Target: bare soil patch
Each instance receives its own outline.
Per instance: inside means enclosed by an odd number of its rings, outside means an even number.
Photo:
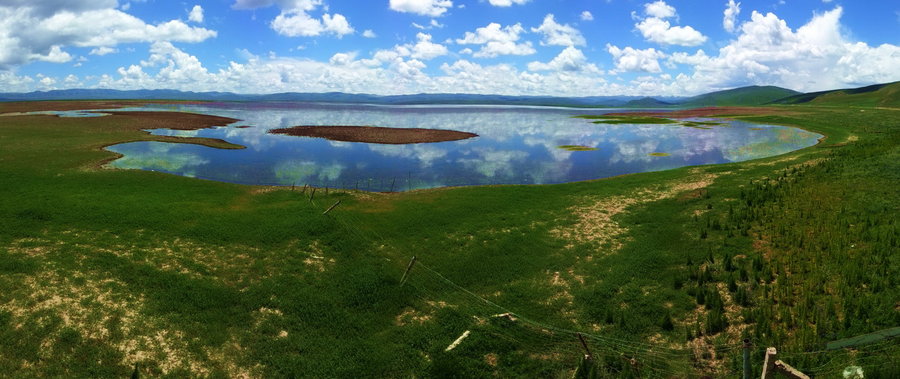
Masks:
[[[195,130],[227,125],[239,121],[231,118],[191,113],[175,112],[160,112],[150,111],[118,112],[103,112],[110,113],[110,117],[127,119],[129,126],[139,129],[152,129],[163,128],[177,130]]]
[[[386,144],[402,144],[425,143],[453,141],[477,137],[477,134],[451,130],[412,128],[395,128],[364,126],[296,126],[287,128],[272,129],[268,133],[308,137],[323,138],[331,140],[349,142],[360,142]]]

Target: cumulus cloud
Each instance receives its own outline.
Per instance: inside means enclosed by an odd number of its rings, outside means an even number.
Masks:
[[[369,29],[363,31],[362,36],[366,38],[374,38],[377,36],[375,32]]]
[[[772,13],[764,14],[754,11],[750,20],[742,24],[737,38],[719,50],[717,56],[708,56],[700,50],[693,55],[675,54],[670,58],[674,63],[694,65],[695,72],[680,83],[687,92],[700,92],[712,89],[720,89],[752,84],[769,84],[778,85],[802,91],[813,91],[894,81],[900,79],[900,47],[888,43],[873,47],[861,42],[853,42],[842,34],[840,20],[843,10],[840,6],[830,11],[816,15],[806,24],[793,31],[786,22]]]
[[[735,3],[734,0],[729,0],[724,11],[723,18],[723,28],[730,33],[734,32],[736,28],[736,18],[740,11],[740,3]]]
[[[547,14],[539,27],[530,29],[532,32],[544,34],[543,40],[540,44],[544,45],[575,46],[581,46],[585,45],[585,40],[580,31],[567,24],[559,24],[556,22],[553,14]]]
[[[594,19],[592,13],[586,10],[580,14],[580,19],[583,21],[593,21]]]
[[[503,27],[497,23],[491,23],[486,26],[478,28],[473,32],[466,32],[462,39],[457,39],[455,43],[465,45],[470,44],[477,45],[481,45],[480,49],[473,53],[473,57],[484,58],[496,57],[500,55],[527,55],[534,54],[535,50],[532,46],[530,42],[518,43],[521,34],[525,32],[524,28],[520,24],[510,25]]]
[[[117,52],[118,50],[114,48],[104,46],[102,47],[98,47],[93,49],[88,53],[91,55],[96,55],[101,56]]]
[[[646,17],[635,26],[647,40],[657,43],[667,45],[696,46],[706,42],[707,38],[698,31],[689,26],[672,26],[670,22],[665,19],[677,16],[675,8],[661,0],[651,3],[645,4],[645,11]]]
[[[370,66],[379,66],[383,64],[389,64],[394,66],[403,68],[408,73],[413,73],[426,67],[420,60],[430,60],[448,54],[448,50],[444,45],[433,42],[430,34],[419,32],[417,35],[417,42],[413,44],[396,45],[393,49],[376,51],[372,59],[360,61],[364,64]],[[403,58],[412,58],[410,61]]]
[[[344,15],[337,13],[333,14],[325,13],[319,18],[313,16],[309,13],[315,11],[323,4],[322,0],[237,0],[232,7],[236,9],[254,9],[277,5],[282,11],[270,22],[270,27],[279,34],[290,37],[311,37],[327,33],[339,37],[356,32]]]
[[[661,0],[651,3],[644,4],[645,12],[648,16],[662,19],[674,17],[676,14],[675,8],[665,3],[665,2]]]
[[[203,8],[199,5],[195,5],[191,10],[189,13],[188,20],[197,23],[202,23],[204,19],[204,12]]]
[[[217,36],[215,31],[197,27],[192,27],[179,20],[173,20],[152,25],[115,8],[117,2],[101,1],[92,2],[82,1],[12,1],[0,6],[0,69],[12,67],[38,60],[53,62],[67,62],[73,58],[62,49],[67,46],[109,48],[124,43],[168,41],[196,43]]]
[[[568,46],[560,54],[547,63],[539,62],[532,62],[528,64],[528,69],[532,71],[567,71],[571,72],[578,71],[585,71],[599,74],[599,70],[594,64],[590,64],[582,51],[572,46]]]
[[[669,21],[653,17],[648,17],[635,26],[647,40],[661,44],[687,46],[696,46],[705,42],[708,38],[691,27],[671,26]]]
[[[389,0],[389,8],[399,12],[412,13],[425,16],[436,17],[442,16],[447,10],[453,6],[452,1],[448,0]]]
[[[662,71],[659,63],[659,59],[665,58],[665,54],[653,48],[643,49],[635,49],[631,47],[626,47],[623,49],[613,45],[607,44],[607,51],[612,55],[617,71],[632,72],[640,72],[659,73]]]
[[[494,6],[503,7],[508,7],[514,4],[521,5],[526,3],[530,1],[531,0],[489,0],[489,3]]]

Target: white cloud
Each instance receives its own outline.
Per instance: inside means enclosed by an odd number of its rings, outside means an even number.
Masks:
[[[427,25],[423,25],[413,22],[411,25],[416,28],[422,30],[428,30],[436,28],[442,28],[446,25],[440,23],[435,19],[431,19],[430,23],[426,26]]]
[[[282,35],[292,37],[303,36],[307,37],[312,36],[317,36],[323,33],[331,33],[340,38],[344,35],[353,33],[354,29],[349,24],[345,17],[340,14],[324,14],[321,21],[310,16],[306,11],[296,9],[281,12],[272,22],[271,25],[272,29]]]
[[[645,12],[648,16],[662,19],[667,18],[673,17],[677,14],[675,8],[667,4],[664,1],[660,0],[652,3],[646,3],[644,6],[645,8]]]
[[[289,11],[280,13],[270,24],[273,30],[282,35],[291,37],[302,36],[316,36],[322,33],[324,30],[322,23],[317,19],[312,18],[309,14],[304,11]]]
[[[320,19],[309,14],[323,5],[323,0],[236,0],[232,7],[236,9],[253,9],[277,5],[282,11],[270,22],[270,27],[279,34],[290,37],[310,37],[328,33],[332,34],[339,38],[345,35],[355,33],[354,29],[343,14],[333,14],[324,13]],[[323,9],[328,10],[327,5]]]
[[[329,63],[333,65],[340,66],[344,66],[349,64],[353,62],[355,58],[356,53],[336,53],[330,58]]]
[[[705,42],[708,38],[689,26],[682,27],[680,26],[671,26],[669,22],[660,18],[648,17],[635,26],[647,40],[661,44],[687,46],[696,46]]]
[[[118,49],[102,46],[104,47],[98,47],[93,49],[88,53],[91,55],[96,55],[101,56],[109,54],[118,52]]]
[[[544,34],[542,45],[575,46],[581,46],[585,45],[585,39],[579,31],[573,27],[567,24],[558,24],[555,20],[553,14],[547,14],[544,19],[542,24],[536,28],[531,28],[532,32]]]
[[[333,16],[325,13],[322,17],[323,23],[326,31],[333,33],[339,37],[344,35],[353,33],[354,29],[350,26],[348,21],[343,15],[339,14],[334,14]]]
[[[521,24],[510,25],[503,27],[497,23],[491,23],[486,26],[478,28],[473,32],[466,32],[463,38],[455,40],[457,44],[468,44],[481,45],[481,48],[473,54],[474,57],[485,58],[496,57],[500,55],[528,55],[536,53],[530,42],[520,43],[516,43],[520,38],[520,34],[524,33],[525,31]]]
[[[152,25],[115,8],[116,2],[103,1],[91,2],[80,1],[54,2],[55,7],[47,2],[22,2],[18,7],[0,5],[0,69],[13,67],[37,60],[56,62],[68,62],[72,57],[62,49],[67,46],[88,47],[112,47],[122,43],[169,41],[197,43],[216,36],[215,31],[197,27],[192,27],[179,20],[173,20]]]
[[[191,10],[189,13],[188,20],[197,23],[202,23],[204,19],[204,12],[203,8],[199,5],[195,5]]]
[[[400,12],[412,13],[425,16],[435,17],[439,17],[444,14],[447,10],[453,6],[452,1],[448,0],[390,0],[389,5],[390,9]]]
[[[696,46],[705,42],[708,38],[696,30],[689,26],[671,26],[670,22],[664,19],[675,17],[676,13],[675,8],[660,0],[652,3],[645,4],[645,13],[647,17],[634,26],[641,32],[645,39],[656,43],[669,45],[692,46]]]
[[[580,14],[580,19],[583,21],[593,21],[594,19],[592,13],[586,10]]]
[[[616,66],[616,71],[635,72],[641,72],[658,73],[662,71],[660,66],[658,60],[664,58],[665,54],[653,48],[643,49],[643,50],[626,47],[623,49],[613,45],[607,44],[607,51],[613,56],[613,60]]]
[[[717,56],[708,56],[700,50],[693,56],[685,54],[673,54],[671,60],[676,63],[694,65],[694,74],[686,77],[679,84],[684,92],[697,93],[709,90],[722,89],[752,84],[772,84],[802,91],[813,91],[895,81],[900,79],[900,47],[890,44],[873,47],[861,42],[853,42],[841,33],[840,18],[844,9],[837,7],[830,11],[816,15],[806,24],[794,31],[773,13],[763,14],[753,11],[750,20],[742,24],[737,39],[720,49]]]
[[[366,38],[374,38],[378,36],[372,31],[373,30],[368,29],[367,29],[363,31],[362,36]]]
[[[567,71],[571,72],[578,71],[586,71],[594,73],[599,73],[599,69],[594,65],[589,63],[582,51],[572,46],[568,46],[560,54],[547,63],[539,62],[532,62],[528,64],[528,69],[532,71]]]
[[[443,45],[431,42],[432,36],[424,33],[418,33],[417,38],[418,42],[412,46],[410,55],[412,58],[428,60],[444,55],[448,54],[448,49]]]
[[[514,4],[521,5],[526,3],[530,1],[531,0],[489,0],[489,3],[494,6],[503,7],[508,7]]]
[[[735,3],[734,0],[729,0],[724,11],[723,18],[723,28],[730,33],[734,32],[736,28],[736,18],[740,11],[740,3]]]
[[[376,51],[371,60],[363,60],[362,63],[371,66],[379,66],[386,63],[405,67],[421,69],[425,67],[423,63],[417,60],[428,60],[448,54],[448,49],[443,45],[432,42],[432,35],[421,32],[417,34],[417,42],[413,44],[396,45],[392,50],[380,50]],[[412,61],[404,61],[405,56],[419,63],[409,63]]]

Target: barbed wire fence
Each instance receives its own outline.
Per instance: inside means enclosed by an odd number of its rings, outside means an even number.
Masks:
[[[518,354],[527,358],[554,362],[573,371],[583,357],[592,355],[594,359],[607,362],[607,374],[614,376],[626,374],[637,377],[662,378],[695,376],[697,372],[709,372],[705,359],[696,350],[677,346],[677,344],[650,343],[613,337],[596,330],[575,330],[532,319],[526,310],[514,310],[487,298],[455,282],[428,264],[415,246],[397,246],[399,239],[390,239],[375,229],[362,227],[366,223],[353,212],[334,211],[341,202],[323,201],[323,196],[329,193],[328,188],[317,195],[314,187],[304,186],[300,191],[314,208],[324,210],[323,217],[331,217],[347,232],[383,251],[382,257],[404,271],[397,281],[424,303],[436,309],[447,308],[470,319],[469,327],[462,336],[446,335],[447,352],[464,343],[470,333],[476,333],[515,346]],[[838,348],[803,351],[785,351],[778,357],[814,377],[840,377],[849,366],[862,366],[900,373],[900,344],[895,334],[876,341]],[[729,356],[737,360],[745,343],[715,343],[708,341],[705,351],[712,351],[718,356]],[[753,346],[755,352],[762,356],[766,346]],[[738,373],[725,367],[720,374],[733,375]],[[358,193],[354,188],[329,191]],[[759,369],[761,361],[753,365]]]

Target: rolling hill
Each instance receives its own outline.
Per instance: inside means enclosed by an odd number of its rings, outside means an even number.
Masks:
[[[805,104],[831,106],[887,107],[891,107],[895,108],[900,107],[900,82],[894,82],[868,86],[859,88],[824,91],[795,95],[773,101],[772,104]]]
[[[680,106],[695,107],[710,106],[746,106],[766,104],[778,99],[800,94],[799,92],[775,86],[749,86],[739,88],[708,93],[691,98],[678,104]]]

